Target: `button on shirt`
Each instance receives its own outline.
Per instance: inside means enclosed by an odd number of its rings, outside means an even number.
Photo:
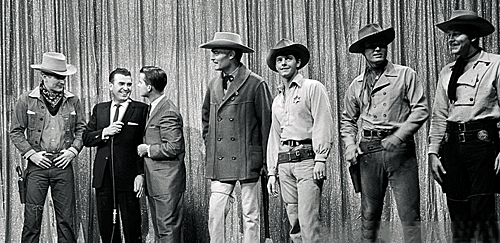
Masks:
[[[365,102],[363,108],[360,96],[362,88],[364,73],[355,78],[347,90],[344,101],[344,109],[341,120],[341,136],[346,146],[356,143],[356,136],[358,132],[358,127],[357,120],[361,119],[360,127],[365,130],[386,129],[398,129],[393,134],[404,142],[413,139],[413,135],[428,118],[428,108],[422,84],[416,80],[416,72],[412,69],[408,67],[395,64],[388,62],[385,70],[376,83],[371,93],[364,96]],[[369,94],[373,98],[370,103],[366,101]]]
[[[272,106],[272,121],[267,150],[268,166],[269,175],[276,175],[276,169],[281,142],[288,140],[302,140],[311,139],[315,156],[315,161],[325,161],[330,151],[331,146],[333,142],[333,121],[330,105],[325,86],[318,81],[304,78],[300,73],[290,83],[288,93],[284,95],[284,86],[279,87],[279,94],[274,100]]]
[[[451,104],[447,95],[448,84],[450,79],[454,62],[447,65],[440,71],[433,108],[429,133],[429,153],[438,153],[440,145],[445,135],[447,121],[458,122],[462,123],[472,121],[484,119],[500,119],[500,108],[499,104],[500,90],[500,55],[493,54],[482,51],[479,57],[475,62],[473,66],[464,72],[459,78],[457,82],[457,101]]]

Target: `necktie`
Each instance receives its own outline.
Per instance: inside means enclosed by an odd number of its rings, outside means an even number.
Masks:
[[[147,116],[147,120],[149,120],[150,115],[152,106],[150,105],[152,104],[149,104],[148,109]]]
[[[227,75],[222,77],[223,83],[223,89],[226,90],[227,90],[228,86],[228,82],[232,82],[234,79],[235,78],[231,75]]]
[[[115,104],[116,107],[114,116],[113,121],[114,122],[118,120],[119,116],[119,109],[121,105],[119,104]]]

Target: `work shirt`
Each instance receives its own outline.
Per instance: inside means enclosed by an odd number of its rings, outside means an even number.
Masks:
[[[318,81],[304,78],[301,74],[297,74],[290,83],[288,93],[285,94],[285,88],[283,84],[278,87],[279,94],[274,100],[272,106],[272,122],[268,141],[267,154],[268,162],[267,164],[269,175],[276,175],[277,169],[278,155],[281,142],[289,140],[302,140],[311,139],[316,161],[320,161],[325,162],[331,148],[333,141],[333,122],[330,104],[325,87]]]
[[[341,120],[341,136],[346,146],[356,144],[356,136],[358,132],[358,127],[357,120],[361,119],[360,128],[366,130],[375,130],[386,129],[390,130],[397,129],[393,134],[403,142],[408,141],[413,139],[413,135],[428,118],[428,109],[423,87],[421,83],[416,79],[416,72],[412,69],[408,67],[388,62],[384,72],[380,76],[370,93],[365,92],[364,103],[363,107],[360,96],[363,86],[364,73],[355,78],[346,91],[344,102],[344,109]],[[368,95],[371,96],[371,102],[368,102]]]
[[[440,146],[445,135],[447,121],[464,123],[477,120],[488,119],[500,119],[500,107],[498,98],[500,95],[500,55],[493,54],[481,51],[479,58],[475,61],[474,65],[463,73],[459,78],[457,82],[457,101],[451,104],[447,95],[448,86],[452,71],[455,62],[450,63],[443,68],[440,73],[435,96],[429,134],[429,154],[433,153],[437,154]]]

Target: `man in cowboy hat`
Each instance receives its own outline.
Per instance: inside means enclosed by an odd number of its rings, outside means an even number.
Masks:
[[[240,35],[228,32],[216,32],[213,40],[199,46],[201,48],[212,49],[210,58],[216,71],[222,72],[209,82],[202,109],[203,138],[206,146],[206,177],[211,180],[211,195],[209,205],[209,231],[212,242],[225,242],[225,219],[233,199],[232,195],[236,182],[240,181],[242,197],[243,231],[243,243],[260,242],[260,216],[258,179],[265,160],[265,154],[271,121],[271,95],[267,84],[263,78],[249,70],[240,60],[243,53],[253,53],[252,49],[242,44]]]
[[[270,51],[267,58],[267,64],[270,69],[278,73],[282,78],[282,83],[278,86],[279,95],[273,100],[272,111],[272,121],[267,150],[267,165],[269,177],[267,187],[270,194],[278,195],[276,180],[278,173],[282,195],[289,221],[291,225],[290,236],[293,242],[322,242],[320,234],[320,210],[321,193],[323,181],[326,177],[325,163],[333,142],[333,122],[330,104],[325,86],[318,81],[306,78],[298,71],[308,63],[310,56],[309,50],[304,45],[293,42],[287,39],[281,39]]]
[[[385,193],[389,183],[392,188],[403,227],[405,242],[420,242],[420,197],[418,171],[418,165],[415,153],[414,135],[428,117],[428,109],[422,84],[416,80],[416,72],[408,67],[394,64],[387,60],[387,52],[388,44],[394,40],[395,33],[393,28],[383,29],[377,24],[368,24],[358,31],[358,40],[349,47],[350,53],[362,53],[366,61],[366,67],[363,73],[353,80],[346,92],[344,102],[344,109],[341,120],[341,135],[345,145],[345,159],[352,164],[360,163],[361,190],[362,232],[362,241],[375,241],[378,237]],[[361,137],[357,139],[358,129],[361,129]]]
[[[65,56],[60,53],[48,52],[43,54],[42,64],[36,65],[31,65],[31,68],[41,71],[42,81],[38,87],[21,95],[17,102],[13,115],[10,136],[12,141],[27,161],[27,194],[24,215],[24,224],[21,242],[38,242],[39,240],[43,209],[47,193],[50,185],[54,205],[57,223],[58,242],[77,242],[73,224],[74,220],[75,199],[74,194],[74,176],[71,162],[78,154],[83,147],[82,136],[85,129],[84,113],[78,97],[64,89],[66,76],[73,75],[77,71],[74,65],[67,64]]]
[[[450,52],[457,57],[456,61],[448,64],[440,71],[434,102],[429,135],[429,161],[434,179],[442,185],[443,190],[446,194],[448,207],[452,223],[453,241],[470,242],[476,235],[479,242],[499,242],[498,225],[495,209],[495,193],[500,192],[500,179],[498,175],[500,169],[499,140],[500,102],[500,56],[485,52],[479,45],[479,38],[493,33],[495,29],[491,23],[480,17],[474,12],[466,10],[454,10],[450,19],[435,25],[448,35],[447,42]]]

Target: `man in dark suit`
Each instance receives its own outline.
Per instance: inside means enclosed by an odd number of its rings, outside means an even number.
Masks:
[[[185,146],[183,131],[183,120],[177,107],[164,94],[164,89],[167,83],[167,75],[161,68],[150,66],[145,66],[140,71],[140,80],[138,86],[140,95],[147,98],[150,102],[150,111],[142,144],[137,147],[138,156],[144,157],[145,171],[148,198],[155,235],[155,242],[182,242],[181,229],[183,214],[183,198],[186,185],[186,171],[184,162]]]
[[[121,242],[120,225],[118,219],[121,217],[125,242],[142,242],[141,223],[141,216],[139,199],[143,194],[144,177],[143,172],[143,159],[135,153],[135,148],[141,143],[146,121],[148,106],[144,103],[131,100],[130,96],[132,85],[131,73],[126,69],[118,68],[110,74],[109,78],[112,101],[100,103],[94,106],[91,117],[83,137],[85,146],[92,147],[97,147],[97,152],[95,157],[92,183],[96,191],[97,206],[99,227],[102,242]]]

